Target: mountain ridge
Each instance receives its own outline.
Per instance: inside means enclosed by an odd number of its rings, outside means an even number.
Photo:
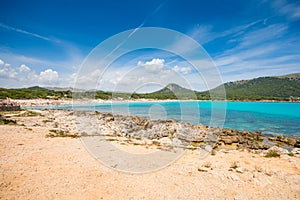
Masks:
[[[97,99],[110,99],[114,98],[125,99],[138,99],[142,98],[149,99],[186,99],[211,100],[211,94],[221,94],[216,100],[277,100],[289,101],[291,100],[300,101],[300,73],[295,73],[279,76],[274,76],[260,77],[247,80],[243,80],[227,82],[212,89],[200,92],[185,88],[175,83],[170,83],[161,89],[151,93],[137,94],[139,93],[130,94],[118,92],[106,92],[98,90],[85,90],[87,91],[82,90],[75,93],[83,93],[82,98],[90,97],[90,98],[94,97]],[[73,91],[68,88],[51,87],[46,88],[38,86],[33,86],[33,87],[17,89],[10,89],[0,88],[0,99],[4,99],[8,97],[15,99],[46,98],[72,98]],[[224,98],[220,92],[224,86],[226,93],[226,98]],[[70,90],[63,90],[68,89]]]
[[[231,100],[291,100],[289,99],[300,100],[300,73],[294,73],[280,76],[272,76],[260,77],[246,80],[242,80],[227,82],[212,89],[200,92],[187,89],[180,86],[176,84],[170,84],[177,89],[175,91],[185,91],[186,93],[190,93],[194,92],[198,99],[206,100],[210,98],[210,92],[220,96],[221,100],[226,100],[222,98],[221,90],[224,86],[226,93],[226,99]],[[157,91],[149,94],[170,94],[169,84],[161,89]],[[169,91],[165,93],[161,91]]]

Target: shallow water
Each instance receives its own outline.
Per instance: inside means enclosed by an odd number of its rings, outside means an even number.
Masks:
[[[241,130],[260,131],[264,134],[281,135],[295,135],[300,136],[300,103],[284,102],[225,102],[203,101],[169,101],[167,102],[141,102],[119,103],[113,103],[81,105],[63,105],[54,107],[60,109],[70,109],[91,110],[95,110],[103,112],[112,112],[115,114],[120,114],[146,117],[153,120],[160,119],[172,119],[178,121],[188,122],[193,124],[200,123],[211,126],[228,128]],[[39,107],[43,109],[47,107]]]

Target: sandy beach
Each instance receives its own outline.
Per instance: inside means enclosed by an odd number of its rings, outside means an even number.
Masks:
[[[0,125],[0,199],[7,199],[300,199],[300,155],[296,153],[293,157],[285,154],[275,158],[266,158],[262,154],[252,153],[245,150],[226,150],[222,149],[204,158],[200,158],[198,150],[187,150],[183,156],[171,165],[155,172],[136,174],[120,172],[105,166],[91,155],[85,148],[80,138],[66,137],[46,137],[55,122],[59,122],[68,117],[66,111],[42,111],[38,114],[30,114],[23,112],[21,116],[12,116],[8,119],[16,120],[16,125]],[[120,145],[118,142],[114,142],[116,146],[121,146],[125,149],[138,153],[146,149],[144,145],[136,145],[128,143]],[[153,149],[158,148],[154,145],[150,145]]]
[[[10,102],[12,102],[17,105],[19,105],[23,107],[38,106],[47,106],[68,105],[72,105],[73,103],[78,104],[87,104],[87,103],[91,104],[112,103],[117,103],[138,102],[169,102],[178,101],[182,102],[187,101],[210,101],[208,100],[180,100],[166,99],[162,100],[152,99],[139,99],[121,100],[114,99],[112,100],[92,99],[81,100],[65,99],[57,99],[59,100],[49,99],[11,99]],[[224,101],[227,102],[288,102],[286,101],[281,101],[267,100],[255,101],[251,100],[253,101]],[[293,101],[296,102],[300,102],[298,101]]]

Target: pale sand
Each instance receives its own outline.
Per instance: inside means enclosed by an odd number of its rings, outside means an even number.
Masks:
[[[187,101],[196,101],[194,100],[176,100],[168,99],[170,100],[163,99],[165,100],[147,99],[138,99],[122,100],[114,99],[110,100],[94,99],[77,100],[69,99],[56,99],[58,100],[52,99],[9,99],[11,100],[7,103],[14,103],[18,105],[26,107],[35,106],[48,106],[65,105],[80,104],[101,104],[101,103],[105,104],[114,103],[120,103],[139,102],[165,102],[182,101],[180,102]]]
[[[215,156],[210,155],[204,159],[199,159],[199,152],[188,150],[184,156],[169,166],[156,172],[136,175],[119,172],[106,167],[92,157],[85,149],[79,138],[49,138],[45,137],[53,125],[42,122],[46,117],[35,116],[35,117],[20,117],[16,119],[25,125],[0,125],[0,199],[300,199],[300,160],[299,155],[292,157],[284,155],[279,158],[266,158],[258,154],[234,151],[227,153],[218,151]],[[125,148],[134,151],[142,151],[143,146],[137,146],[127,143]],[[229,171],[230,167],[236,160],[242,173],[235,170]],[[212,169],[201,167],[210,164]],[[204,172],[197,170],[200,168],[208,171]]]

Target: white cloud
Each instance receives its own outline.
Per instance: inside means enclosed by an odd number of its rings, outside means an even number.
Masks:
[[[173,67],[172,70],[174,70],[176,72],[181,73],[185,75],[190,73],[192,70],[190,67],[180,67],[177,65]]]
[[[17,73],[15,69],[13,69],[9,68],[10,64],[6,63],[2,60],[0,58],[0,77],[5,78],[5,77],[9,78],[13,78],[12,79],[16,77],[17,75]]]
[[[0,59],[0,84],[2,87],[11,88],[29,87],[31,86],[38,85],[43,87],[50,86],[64,87],[73,86],[74,81],[76,77],[70,72],[60,74],[56,69],[56,67],[52,67],[45,70],[39,70],[40,63],[33,66],[26,64],[29,62],[15,62],[14,58],[11,60],[15,63],[11,64],[11,65]],[[1,53],[0,54],[0,58],[2,58]],[[88,75],[91,77],[91,74]]]
[[[51,69],[47,69],[44,71],[40,72],[39,78],[41,81],[42,82],[47,82],[45,83],[49,82],[48,83],[54,82],[58,80],[58,72]]]
[[[31,69],[27,66],[24,64],[22,64],[19,68],[20,73],[21,72],[23,72],[27,73],[31,71]]]
[[[164,59],[154,58],[150,61],[144,62],[140,61],[138,62],[138,66],[140,66],[144,67],[147,71],[152,72],[158,72],[162,70],[163,70],[165,61]]]
[[[16,78],[17,74],[17,72],[13,69],[4,68],[0,68],[0,77],[5,78]]]
[[[10,64],[9,63],[5,63],[4,61],[0,59],[0,66],[9,67],[10,67]]]
[[[217,80],[213,74],[211,77],[212,66],[213,62],[208,62],[208,60],[196,60],[192,62],[199,66],[199,73],[194,72],[191,64],[186,61],[181,60],[172,62],[172,68],[169,63],[164,62],[164,67],[160,71],[156,71],[156,73],[149,73],[149,71],[139,65],[120,65],[123,67],[117,67],[109,68],[104,74],[101,78],[100,85],[99,89],[109,91],[137,92],[149,92],[154,91],[160,89],[170,83],[176,83],[184,87],[199,90],[204,90],[208,87],[215,87],[222,83],[215,81]],[[203,80],[202,76],[207,77]],[[151,58],[149,62],[153,61]],[[147,62],[141,62],[144,64]]]

